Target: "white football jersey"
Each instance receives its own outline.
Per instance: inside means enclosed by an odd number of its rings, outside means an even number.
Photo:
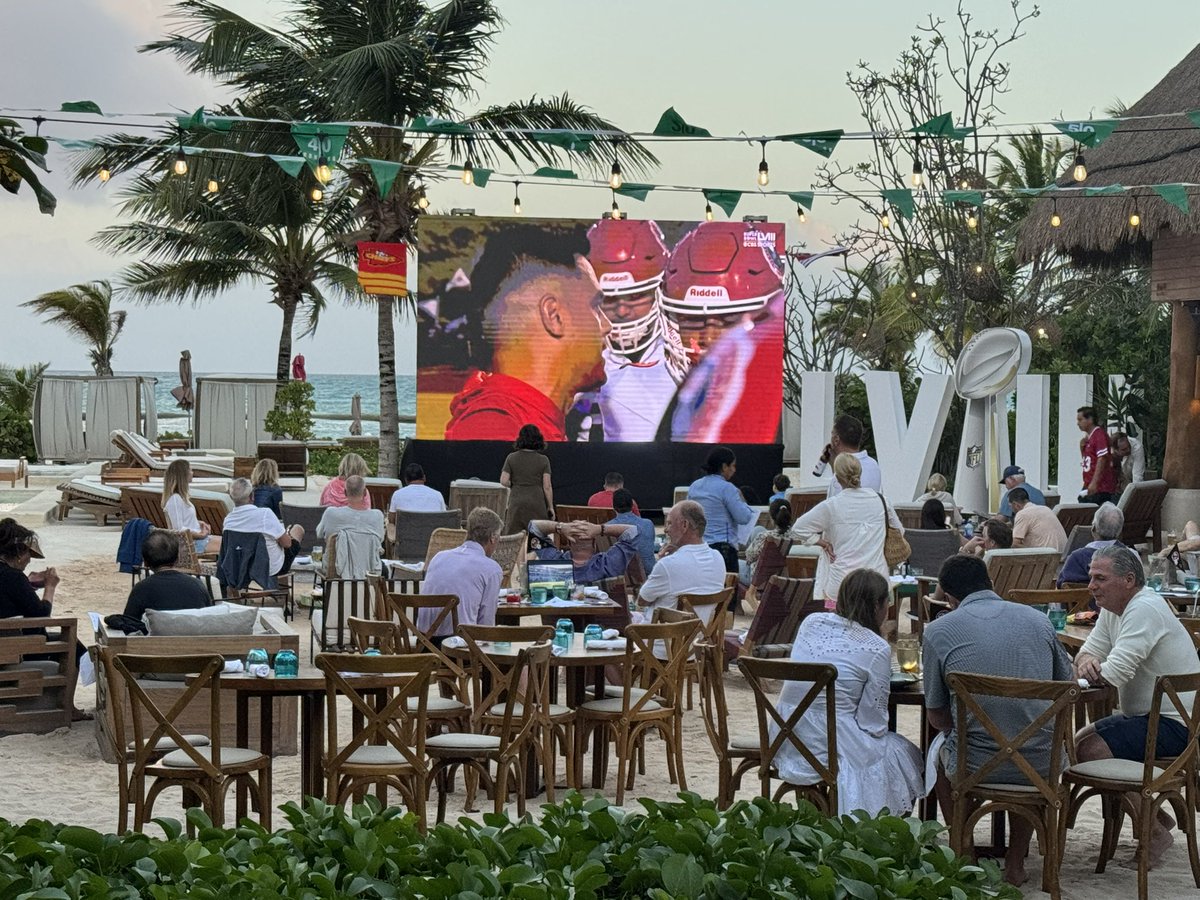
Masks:
[[[668,369],[665,359],[663,338],[659,334],[636,363],[606,347],[602,352],[606,379],[599,392],[599,401],[605,441],[651,441],[655,440],[662,417],[675,394],[677,386]]]

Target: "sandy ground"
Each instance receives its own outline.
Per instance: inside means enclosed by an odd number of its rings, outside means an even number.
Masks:
[[[0,816],[17,822],[41,817],[111,831],[117,823],[116,767],[101,760],[94,727],[88,723],[44,735],[19,735],[0,738],[0,769],[13,775],[0,795]],[[43,521],[57,496],[52,485],[62,479],[37,478],[30,485],[50,489],[8,513],[39,532],[49,565],[56,566],[62,579],[54,612],[78,616],[85,643],[92,643],[87,611],[120,612],[131,581],[116,571],[115,554],[120,527],[97,527],[89,517],[76,513],[62,523]],[[1127,824],[1116,857],[1103,875],[1093,874],[1101,828],[1098,803],[1085,808],[1075,829],[1069,833],[1061,878],[1064,898],[1095,900],[1136,896],[1136,871],[1120,864],[1133,858],[1133,843]],[[684,715],[684,740],[688,788],[704,796],[715,797],[717,780],[716,760],[697,709]],[[1153,897],[1182,897],[1195,892],[1181,835],[1149,880]],[[637,779],[633,795],[672,800],[677,788],[669,783],[661,744],[652,739],[647,745],[647,773]],[[734,668],[726,679],[731,731],[749,733],[755,728],[753,695]],[[275,758],[272,779],[276,805],[299,798],[299,769],[297,756]],[[1039,891],[1041,860],[1034,852],[1028,862],[1027,896],[1045,896]],[[919,724],[915,707],[901,707],[899,730],[916,741]],[[166,793],[155,812],[178,817],[177,794]],[[84,708],[95,707],[95,688],[79,688],[77,702]],[[462,791],[450,797],[449,815],[462,815]],[[757,786],[752,777],[743,784],[739,797],[752,797]],[[615,795],[615,760],[606,786],[609,798]],[[299,502],[314,502],[321,486],[310,483],[311,498]],[[302,633],[309,623],[302,612],[295,625]],[[435,802],[428,807],[431,821],[436,811]]]

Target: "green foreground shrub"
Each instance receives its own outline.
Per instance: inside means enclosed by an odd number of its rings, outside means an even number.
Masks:
[[[270,833],[248,821],[233,829],[215,829],[199,809],[187,812],[197,838],[184,838],[176,820],[158,819],[168,838],[104,835],[89,829],[34,820],[18,827],[0,819],[0,897],[59,898],[144,897],[159,898],[491,898],[781,898],[1020,898],[1019,892],[1001,882],[995,864],[967,865],[935,841],[939,825],[890,816],[825,818],[807,803],[797,808],[760,799],[738,803],[723,813],[694,794],[680,794],[681,802],[640,801],[645,811],[614,808],[605,799],[570,794],[562,804],[544,806],[540,823],[487,815],[483,824],[465,819],[418,833],[414,818],[393,807],[382,811],[372,802],[347,812],[312,799],[303,810],[291,803],[282,808],[290,827]]]

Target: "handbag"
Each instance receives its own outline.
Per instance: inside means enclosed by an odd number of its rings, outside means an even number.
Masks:
[[[881,494],[878,494],[884,509],[884,555],[888,568],[891,569],[908,559],[912,553],[911,548],[902,531],[892,526],[890,522],[889,512],[886,501]]]

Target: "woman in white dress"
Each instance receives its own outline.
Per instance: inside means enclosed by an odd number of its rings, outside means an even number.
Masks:
[[[840,584],[836,613],[816,613],[804,618],[789,657],[795,661],[834,665],[838,671],[835,691],[838,766],[838,814],[861,809],[874,816],[886,807],[894,814],[908,814],[925,792],[920,751],[906,738],[887,729],[891,671],[891,648],[879,632],[887,613],[889,582],[875,571],[861,569],[850,573]],[[796,734],[822,763],[827,763],[825,700],[819,696],[797,725]],[[816,774],[795,748],[785,742],[773,760],[782,780],[800,785],[816,782]],[[779,701],[780,713],[786,720],[810,687],[808,682],[785,682]]]
[[[190,501],[189,488],[192,477],[192,471],[188,462],[183,459],[178,459],[170,463],[164,475],[162,505],[170,527],[173,531],[185,531],[194,539],[196,555],[219,550],[221,537],[212,535],[209,524],[199,522],[194,506]]]
[[[894,509],[875,491],[861,486],[861,463],[852,455],[844,452],[835,458],[833,466],[834,474],[843,491],[818,504],[798,519],[792,527],[793,535],[800,538],[818,537],[815,544],[825,550],[818,559],[813,597],[826,600],[826,608],[832,608],[843,578],[851,571],[861,568],[871,569],[886,577],[889,573],[884,553],[887,523],[903,532],[903,528]]]

